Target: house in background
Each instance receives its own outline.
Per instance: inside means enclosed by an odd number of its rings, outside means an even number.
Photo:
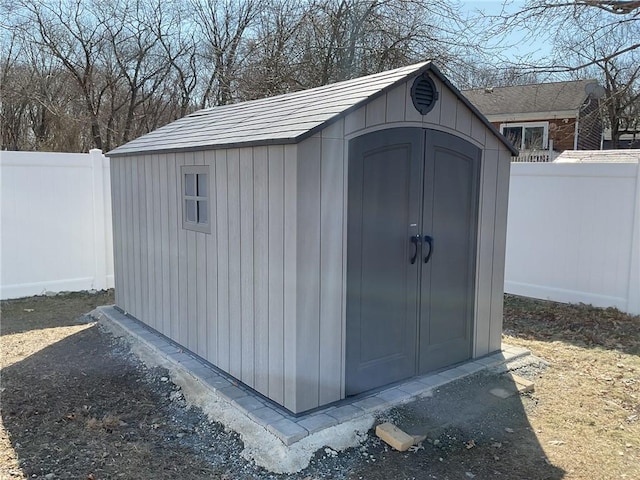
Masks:
[[[561,82],[475,89],[462,92],[482,114],[521,151],[517,161],[551,161],[564,150],[594,150],[601,149],[603,130],[602,122],[598,106],[598,99],[602,94],[602,88],[595,79]]]

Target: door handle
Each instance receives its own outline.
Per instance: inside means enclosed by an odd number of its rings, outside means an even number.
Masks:
[[[421,242],[421,236],[419,235],[415,235],[410,237],[410,241],[414,246],[414,252],[412,257],[410,261],[411,264],[415,264],[417,258],[418,252],[418,246]]]
[[[424,260],[424,264],[428,263],[432,255],[433,251],[433,239],[431,236],[425,235],[423,238],[429,246],[429,251],[427,255]]]

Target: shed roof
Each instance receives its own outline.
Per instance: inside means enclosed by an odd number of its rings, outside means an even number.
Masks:
[[[597,80],[579,80],[550,83],[544,83],[503,87],[483,88],[467,90],[461,92],[485,115],[511,114],[568,111],[578,111],[589,95],[587,85],[597,84]]]
[[[554,163],[640,163],[640,149],[622,149],[620,150],[566,150],[559,155],[554,161]]]
[[[197,111],[116,148],[108,153],[111,157],[133,155],[139,153],[170,152],[217,149],[256,145],[298,143],[355,109],[370,101],[399,84],[426,71],[430,71],[446,85],[471,109],[503,144],[516,155],[512,146],[486,119],[444,76],[430,61],[319,87],[266,98],[210,108]]]

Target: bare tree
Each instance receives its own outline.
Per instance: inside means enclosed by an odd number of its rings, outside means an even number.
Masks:
[[[601,105],[607,125],[611,131],[612,147],[619,148],[621,135],[628,133],[635,134],[640,133],[640,51],[630,51],[623,54],[618,54],[633,38],[640,38],[640,22],[630,22],[619,26],[604,37],[595,36],[591,33],[600,29],[602,19],[596,18],[590,23],[584,23],[559,38],[556,49],[564,52],[564,56],[575,64],[589,66],[580,69],[578,74],[582,76],[586,75],[599,79],[604,89]]]
[[[257,18],[262,6],[262,0],[191,0],[191,6],[194,12],[193,21],[198,27],[203,47],[199,53],[202,58],[201,68],[205,69],[208,73],[204,90],[200,103],[201,108],[211,105],[222,105],[234,102],[235,85],[243,59],[243,49],[247,34]]]

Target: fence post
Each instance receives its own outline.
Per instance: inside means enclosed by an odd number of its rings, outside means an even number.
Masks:
[[[92,189],[93,195],[94,249],[95,267],[93,287],[96,290],[103,290],[107,288],[107,262],[105,218],[106,214],[105,203],[104,180],[104,157],[100,149],[91,149],[89,153],[92,170],[92,176],[93,182]]]
[[[634,215],[633,219],[631,263],[628,288],[627,305],[627,312],[640,315],[640,161],[636,170],[636,181]]]

